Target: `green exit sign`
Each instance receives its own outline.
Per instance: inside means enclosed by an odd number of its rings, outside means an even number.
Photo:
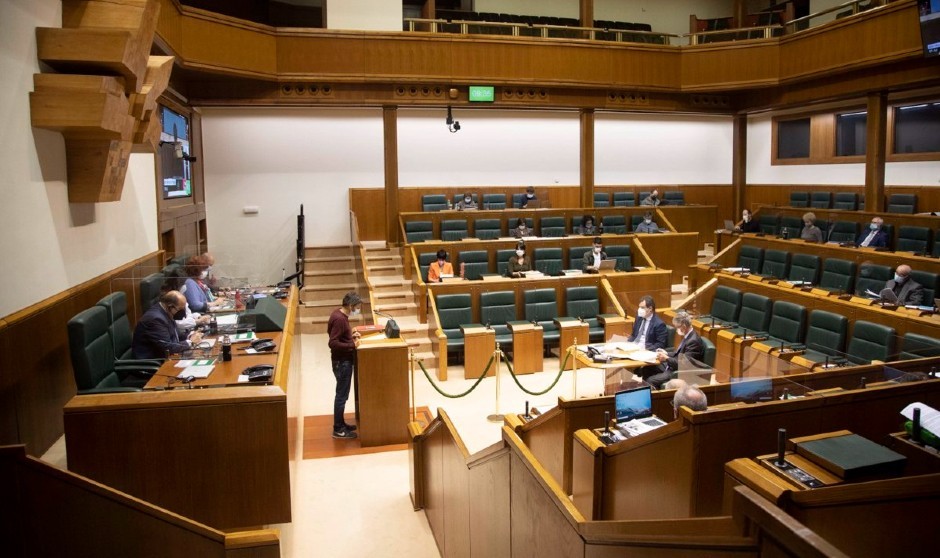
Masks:
[[[494,86],[469,86],[469,102],[494,102],[495,98]]]

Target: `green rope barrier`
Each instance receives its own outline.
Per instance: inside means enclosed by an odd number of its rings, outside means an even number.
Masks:
[[[527,389],[520,383],[515,374],[505,352],[501,351],[503,355],[511,376],[518,387],[524,392],[533,396],[540,396],[545,394],[551,390],[559,381],[566,366],[571,353],[567,351],[566,352],[565,358],[555,379],[545,390],[538,392],[534,392]]]
[[[432,379],[430,375],[423,365],[423,361],[417,360],[419,366],[429,382],[438,393],[445,397],[453,399],[464,397],[473,391],[481,382],[486,375],[494,361],[495,356],[491,356],[482,374],[468,390],[460,394],[450,394],[446,393],[439,388]]]

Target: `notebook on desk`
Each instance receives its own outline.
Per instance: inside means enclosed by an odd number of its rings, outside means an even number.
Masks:
[[[630,435],[635,435],[651,431],[668,424],[652,414],[651,386],[644,386],[615,393],[615,414],[618,427]]]

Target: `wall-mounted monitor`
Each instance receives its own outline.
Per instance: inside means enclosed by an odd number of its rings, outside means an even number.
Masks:
[[[940,0],[918,0],[919,15],[922,41],[925,56],[931,57],[936,56],[940,56]]]
[[[188,118],[166,107],[160,107],[161,129],[159,148],[159,156],[163,179],[162,188],[164,199],[186,198],[192,196],[192,177],[191,162],[187,159],[190,155],[190,134]]]

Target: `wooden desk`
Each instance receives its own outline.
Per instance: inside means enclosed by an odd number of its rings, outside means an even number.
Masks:
[[[190,359],[198,359],[211,358],[215,360],[214,367],[210,375],[206,378],[196,380],[191,384],[194,388],[211,386],[216,387],[238,383],[238,377],[245,368],[260,364],[276,365],[284,332],[270,332],[261,334],[255,334],[259,337],[272,339],[278,347],[272,352],[253,354],[246,354],[243,349],[250,347],[249,343],[232,344],[232,360],[227,362],[223,361],[221,355],[221,336],[217,338],[215,343],[206,356],[202,356],[198,350]],[[172,359],[167,361],[158,369],[157,374],[147,382],[144,389],[168,389],[184,387],[179,381],[175,381],[167,376],[175,376],[181,373],[184,369],[175,367],[180,360]]]
[[[543,371],[543,328],[539,325],[523,321],[507,323],[513,335],[513,371],[517,374],[526,374]]]
[[[260,357],[236,357],[208,378],[228,386],[164,390],[76,396],[63,408],[69,470],[218,529],[231,529],[291,521],[291,461],[301,459],[303,424],[299,403],[300,389],[300,345],[292,343],[298,296],[294,287],[288,300],[288,313],[277,354]],[[230,373],[237,373],[252,358],[276,362],[273,385],[229,384]]]
[[[476,379],[482,374],[494,353],[495,349],[495,331],[476,324],[461,326],[464,337],[464,379]],[[491,377],[495,375],[496,367],[494,359],[493,363],[487,371],[486,376]]]
[[[408,345],[402,339],[388,339],[382,338],[363,340],[357,351],[356,389],[358,394],[357,409],[359,439],[363,447],[367,447],[406,443],[408,439],[406,426],[409,419],[409,392]]]
[[[564,354],[570,346],[578,344],[585,344],[589,342],[589,327],[587,323],[579,321],[575,318],[558,318],[553,321],[559,329],[560,336],[559,345],[559,356],[564,363]],[[575,365],[572,359],[577,358],[577,352],[576,350],[563,369],[568,370],[573,369]]]

